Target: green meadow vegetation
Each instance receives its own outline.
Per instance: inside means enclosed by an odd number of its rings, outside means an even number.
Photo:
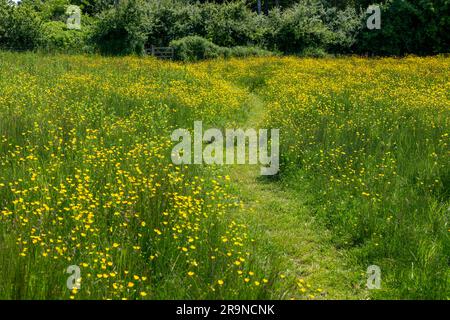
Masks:
[[[0,298],[5,299],[320,299],[342,298],[447,299],[449,295],[449,198],[450,164],[449,83],[450,59],[443,57],[305,59],[293,57],[257,57],[241,59],[218,59],[195,63],[164,62],[152,58],[38,54],[0,52]],[[193,129],[193,121],[201,121],[210,128],[280,128],[280,173],[273,177],[258,177],[259,166],[242,165],[220,166],[192,165],[172,165],[170,133],[177,128]],[[382,273],[381,290],[367,290],[367,266],[378,265]],[[67,289],[67,268],[72,265],[80,267],[80,289]]]
[[[272,0],[0,0],[0,299],[449,299],[450,295],[450,117],[449,0]],[[174,164],[172,134],[177,128],[193,131],[195,121],[201,121],[204,129],[280,129],[280,170],[273,176],[260,176],[260,164],[206,165]],[[371,288],[370,268],[380,270],[380,287]],[[156,60],[155,47],[168,53],[168,61]],[[206,138],[203,148],[220,142]]]

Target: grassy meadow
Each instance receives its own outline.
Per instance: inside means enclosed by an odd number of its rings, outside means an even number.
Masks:
[[[442,57],[391,59],[365,59],[361,58],[313,59],[279,57],[215,60],[189,64],[160,61],[152,58],[57,55],[0,52],[0,280],[0,299],[316,299],[339,298],[446,299],[450,297],[450,198],[450,59]],[[277,176],[266,180],[249,173],[247,166],[172,165],[170,154],[174,144],[169,137],[175,128],[193,129],[193,122],[201,120],[208,127],[227,128],[246,127],[279,128],[281,169]],[[378,291],[365,289],[367,266],[380,265],[383,285]],[[77,265],[81,270],[80,289],[67,290],[68,266]],[[271,230],[285,230],[275,236],[260,224],[269,217]],[[295,248],[314,242],[300,257]],[[323,269],[311,267],[313,261],[324,261]],[[275,198],[275,205],[257,206]],[[252,190],[242,191],[253,182]],[[284,219],[276,219],[282,210]]]

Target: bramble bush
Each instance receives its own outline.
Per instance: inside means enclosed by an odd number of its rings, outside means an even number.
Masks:
[[[242,2],[233,2],[221,4],[212,3],[200,4],[187,4],[180,1],[166,1],[156,2],[150,1],[150,22],[148,38],[147,42],[155,45],[166,45],[171,41],[183,38],[189,36],[201,36],[220,46],[230,47],[240,45],[255,45],[260,43],[264,35],[261,26],[263,19],[254,12],[253,12]]]
[[[43,27],[44,35],[42,38],[40,45],[40,49],[49,52],[79,53],[92,51],[92,46],[89,45],[89,39],[91,30],[90,26],[84,25],[81,30],[71,30],[66,28],[66,23],[59,21],[52,21],[44,24]]]
[[[221,5],[213,4],[209,4],[204,7],[204,11],[206,17],[205,21],[206,37],[213,42],[221,46],[230,47],[241,45],[259,45],[263,41],[264,35],[264,27],[263,29],[264,20],[259,17],[246,6],[244,2],[231,2]]]
[[[175,55],[175,59],[183,61],[187,61],[191,62],[206,59],[220,58],[237,57],[264,56],[269,56],[274,54],[269,51],[257,47],[245,46],[238,46],[229,48],[219,46],[204,38],[197,36],[189,36],[181,39],[172,41],[170,44],[174,49]]]
[[[201,6],[188,4],[183,6],[181,3],[165,1],[158,2],[150,1],[150,24],[148,28],[149,32],[146,41],[149,44],[161,46],[167,45],[170,41],[182,38],[188,36],[206,36],[204,17]]]
[[[170,44],[174,49],[176,59],[184,61],[195,61],[203,59],[208,59],[217,58],[225,54],[223,48],[201,37],[197,36],[189,36],[181,39],[172,41]]]
[[[286,53],[298,53],[309,47],[320,48],[324,48],[332,38],[332,33],[321,18],[324,14],[324,8],[316,1],[303,1],[284,11],[274,10],[269,17],[269,23],[271,23],[272,37],[271,42],[276,49]]]
[[[27,6],[15,6],[10,0],[0,0],[0,47],[12,48],[20,50],[35,49],[38,45],[42,36],[42,21],[36,12]]]
[[[435,54],[449,51],[450,37],[448,31],[450,28],[450,1],[444,0],[423,0],[417,1],[391,0],[381,5],[381,9],[382,25],[380,30],[368,30],[363,28],[358,35],[358,40],[354,47],[355,52],[360,53],[368,53],[374,55],[395,55],[399,56],[411,53],[421,55]]]
[[[102,54],[111,55],[142,54],[144,50],[144,46],[147,36],[150,23],[149,12],[150,8],[146,2],[142,0],[128,0],[120,3],[116,8],[112,8],[106,11],[102,12],[97,23],[94,28],[92,39],[98,49]]]
[[[222,3],[210,2],[205,3],[180,0],[122,0],[116,7],[111,0],[82,1],[74,0],[52,0],[41,2],[34,0],[25,0],[18,6],[7,0],[0,0],[0,46],[33,49],[40,47],[46,50],[63,51],[91,51],[94,46],[99,53],[110,55],[141,54],[147,45],[166,46],[173,41],[194,36],[201,37],[220,47],[256,47],[288,54],[321,57],[328,53],[337,54],[401,55],[410,54],[424,55],[449,52],[450,2],[446,0],[380,0],[382,26],[380,30],[369,30],[366,26],[368,1],[300,0],[294,3],[282,0],[279,7],[271,7],[267,15],[258,15],[253,4],[243,0],[239,0]],[[79,4],[83,12],[83,32],[79,33],[65,30],[62,25],[66,18],[65,10],[68,4]],[[215,56],[213,46],[209,45],[205,57]],[[221,49],[219,56],[228,55],[229,50]]]

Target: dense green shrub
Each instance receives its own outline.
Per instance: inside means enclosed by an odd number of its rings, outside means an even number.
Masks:
[[[309,47],[307,47],[300,52],[299,55],[303,57],[320,58],[324,58],[330,56],[323,48]]]
[[[12,14],[12,5],[7,2],[9,1],[1,0],[0,1],[0,16],[2,17],[0,20],[0,46],[4,46],[6,45],[7,37],[7,33],[9,26],[10,17]]]
[[[70,4],[76,5],[80,7],[83,13],[91,17],[98,15],[102,12],[106,10],[111,8],[111,7],[115,2],[115,0],[70,0]]]
[[[102,54],[142,54],[146,45],[167,46],[171,41],[191,36],[199,36],[221,47],[252,46],[285,53],[313,56],[322,56],[326,53],[353,53],[377,55],[432,54],[449,51],[450,35],[450,0],[380,0],[382,26],[380,30],[368,30],[366,26],[367,15],[366,10],[370,0],[315,0],[279,1],[280,7],[269,6],[270,10],[267,15],[258,15],[253,2],[238,0],[227,2],[215,2],[175,0],[121,0],[116,7],[113,0],[50,0],[46,1],[24,0],[18,6],[7,0],[0,0],[0,46],[33,49],[40,45],[47,50],[69,51],[72,47],[77,53],[80,47],[89,51],[89,39]],[[67,18],[65,11],[68,3],[80,5],[84,13],[83,20],[94,20],[95,27],[83,29],[81,33],[65,30],[62,24]],[[224,56],[233,52],[221,50]]]
[[[183,61],[196,61],[206,59],[236,57],[263,56],[269,56],[274,54],[269,51],[256,47],[252,47],[238,46],[229,48],[227,47],[221,47],[206,39],[198,36],[189,36],[181,39],[172,41],[170,44],[174,49],[175,55],[175,59]]]
[[[195,35],[204,37],[206,35],[205,22],[205,18],[203,12],[203,7],[195,4],[184,4],[180,2],[164,1],[150,1],[150,24],[148,27],[149,32],[148,36],[147,43],[160,46],[164,46],[173,40]]]
[[[237,47],[232,47],[230,50],[230,56],[233,57],[244,57],[259,56],[257,57],[271,56],[275,54],[276,53],[266,50],[262,49],[258,47],[252,46],[235,46]]]
[[[235,2],[225,3],[221,5],[213,4],[208,4],[204,6],[206,37],[213,42],[221,46],[230,47],[240,45],[260,44],[264,36],[264,21],[254,12],[247,7],[244,2],[239,1]]]
[[[60,21],[52,21],[44,24],[43,28],[44,32],[44,35],[41,41],[40,48],[47,51],[54,52],[64,52],[73,53],[87,52],[91,51],[89,44],[89,40],[91,29],[89,25],[83,24],[81,30],[68,30],[65,23]]]
[[[216,58],[220,56],[226,55],[226,51],[219,46],[201,37],[197,36],[189,36],[181,39],[172,41],[170,44],[174,49],[175,55],[175,59],[185,61],[195,61],[203,59],[207,59]]]
[[[284,11],[274,10],[270,13],[269,18],[271,33],[271,37],[270,41],[276,49],[280,50],[286,53],[297,53],[302,51],[306,48],[325,48],[333,39],[332,33],[322,19],[325,14],[324,8],[319,1],[313,0],[303,0],[294,6]]]
[[[92,39],[101,53],[109,55],[116,54],[120,55],[131,54],[142,54],[144,50],[144,46],[148,36],[148,31],[150,24],[149,7],[145,1],[141,0],[127,0],[121,2],[117,7],[109,9],[100,15],[99,20],[94,29]]]
[[[340,10],[335,7],[326,9],[325,13],[324,20],[328,28],[332,33],[331,38],[327,46],[327,51],[335,53],[345,53],[349,52],[356,41],[359,32],[360,32],[363,25],[361,22],[361,14],[358,14],[354,7],[350,7]]]
[[[381,29],[375,30],[362,29],[355,47],[355,51],[359,53],[366,53],[378,55],[401,55],[412,53],[422,55],[449,51],[450,37],[448,31],[450,28],[450,1],[446,0],[422,0],[418,1],[398,0],[390,0],[381,6]]]
[[[230,47],[240,45],[259,44],[263,41],[264,33],[264,18],[251,11],[242,1],[221,4],[211,3],[201,4],[197,3],[191,4],[178,1],[166,1],[151,1],[150,20],[148,43],[155,45],[167,45],[170,41],[194,35],[203,37],[221,46]]]
[[[18,6],[7,0],[0,0],[0,47],[12,48],[20,50],[31,49],[35,49],[41,40],[42,36],[42,22],[37,13],[31,8],[27,6]]]
[[[70,6],[70,0],[47,0],[42,2],[38,2],[40,15],[43,21],[53,21],[57,20],[65,22],[66,9],[69,4]]]

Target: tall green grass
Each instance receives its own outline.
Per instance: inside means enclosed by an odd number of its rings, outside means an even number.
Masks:
[[[450,195],[450,94],[448,78],[450,63],[449,58],[435,57],[430,58],[382,59],[371,60],[352,58],[312,60],[285,59],[285,65],[268,79],[268,85],[261,90],[269,105],[267,126],[280,128],[282,137],[281,154],[283,165],[281,177],[290,187],[308,191],[314,198],[310,205],[323,223],[333,230],[336,246],[350,249],[358,256],[363,271],[370,265],[380,265],[382,273],[382,289],[370,291],[375,298],[447,299],[450,294],[449,278],[450,236],[449,219]]]
[[[0,280],[0,299],[184,299],[267,298],[272,296],[276,272],[268,262],[255,257],[252,233],[243,222],[232,218],[229,213],[240,208],[240,200],[229,191],[229,180],[223,173],[198,166],[174,166],[171,162],[171,131],[177,127],[192,129],[194,119],[219,126],[231,122],[238,115],[245,115],[247,92],[205,73],[191,72],[182,65],[149,59],[130,58],[110,58],[54,55],[0,53]],[[66,285],[69,275],[65,272],[71,264],[81,267],[81,289],[69,291]],[[247,277],[253,279],[249,284],[243,279]]]

